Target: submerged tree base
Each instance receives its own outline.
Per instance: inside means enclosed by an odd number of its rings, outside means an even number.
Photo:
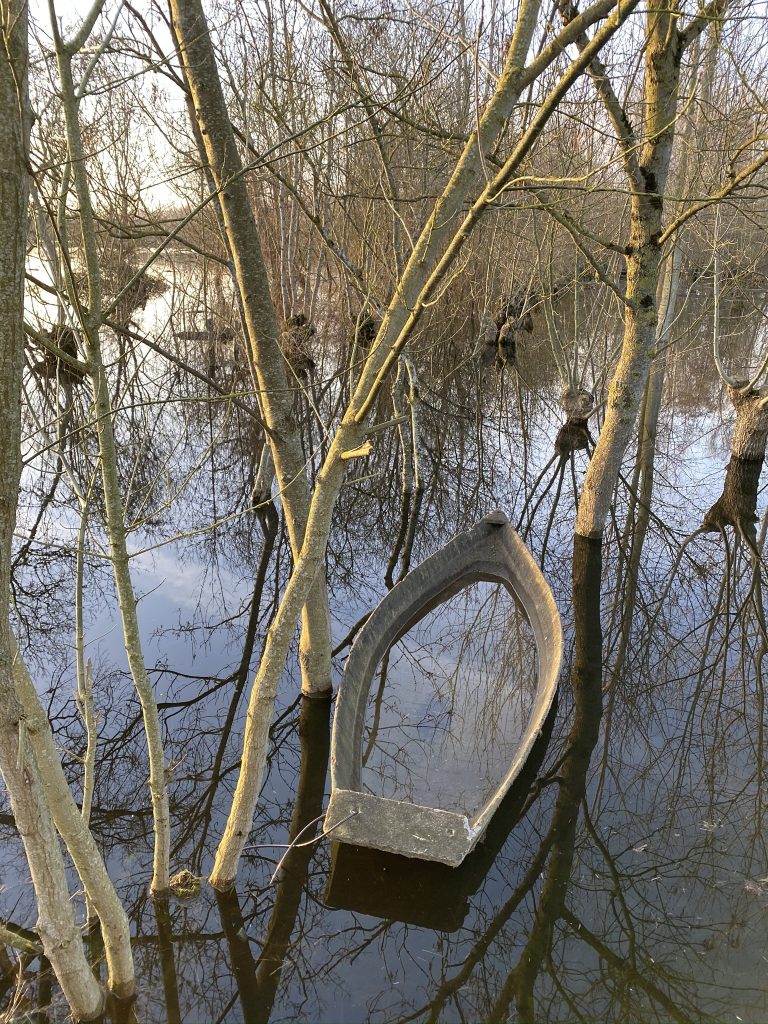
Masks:
[[[722,494],[706,513],[702,521],[702,528],[706,531],[721,531],[727,526],[732,526],[753,550],[757,550],[756,525],[758,521],[757,504],[759,482],[764,460],[745,460],[732,457],[728,465]]]

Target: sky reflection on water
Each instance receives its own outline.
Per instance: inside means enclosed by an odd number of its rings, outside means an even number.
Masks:
[[[527,544],[544,562],[566,629],[566,663],[549,740],[464,874],[365,855],[356,860],[327,841],[292,851],[274,881],[270,880],[285,845],[324,810],[331,704],[299,701],[294,669],[285,678],[264,789],[235,895],[219,901],[207,886],[197,898],[155,908],[147,894],[151,859],[143,741],[137,704],[127,688],[105,601],[94,599],[88,636],[99,637],[96,702],[102,713],[94,825],[134,924],[142,1019],[151,1022],[274,1021],[641,1021],[762,1020],[768,1018],[764,967],[768,949],[768,853],[766,849],[763,661],[767,648],[760,572],[747,546],[706,533],[681,546],[719,495],[728,459],[720,411],[705,412],[669,414],[659,449],[654,511],[635,577],[627,559],[632,532],[619,549],[628,498],[622,489],[613,531],[601,551],[573,545],[574,496],[568,472],[556,508],[549,493],[532,521]],[[235,785],[243,707],[222,739],[234,691],[242,620],[224,624],[248,603],[248,574],[205,559],[176,566],[171,547],[155,555],[139,611],[152,647],[172,766],[173,868],[207,874]],[[460,594],[405,638],[391,660],[381,717],[366,771],[422,802],[435,779],[423,772],[422,746],[453,715],[492,740],[495,727],[513,746],[514,726],[527,707],[523,689],[491,708],[478,700],[478,673],[492,691],[510,679],[533,679],[531,656],[514,605],[487,586]],[[517,521],[536,498],[529,489],[549,457],[557,426],[553,393],[543,392],[527,437],[529,462],[522,485],[516,429],[489,418],[480,429],[494,473],[467,496],[446,466],[424,506],[414,559],[423,557],[495,504]],[[384,565],[371,551],[394,530],[371,486],[340,502],[335,550],[329,565],[337,641],[383,591]],[[453,737],[462,749],[432,748],[444,771],[436,803],[477,801],[490,769],[505,761],[504,745],[473,776],[471,794],[461,790],[477,747],[461,728]],[[31,928],[35,916],[12,826],[4,819],[3,915]],[[69,676],[52,671],[53,705],[61,746],[78,751],[82,745]],[[397,721],[405,714],[422,744],[417,760],[399,747],[414,736]],[[470,430],[461,439],[468,487],[475,455]],[[397,694],[428,679],[431,686],[407,702]],[[574,454],[575,480],[582,480],[587,454]],[[462,429],[458,421],[447,429],[449,445]],[[70,757],[67,771],[77,781],[80,766]],[[203,616],[221,625],[203,631]]]

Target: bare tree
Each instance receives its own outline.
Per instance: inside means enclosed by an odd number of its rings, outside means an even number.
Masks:
[[[295,555],[293,572],[270,630],[251,696],[241,769],[233,805],[211,878],[217,889],[233,885],[238,859],[245,843],[261,783],[268,731],[275,695],[297,619],[324,561],[332,512],[350,461],[368,456],[374,442],[366,438],[368,423],[380,390],[413,331],[422,312],[435,293],[472,230],[497,195],[505,189],[564,94],[629,15],[633,5],[615,9],[609,0],[601,0],[573,19],[530,63],[526,63],[537,24],[539,3],[533,0],[521,6],[507,54],[503,73],[443,192],[415,242],[352,396],[333,437],[312,496],[303,543]],[[195,62],[186,57],[184,66],[196,99],[196,112],[205,136],[227,138],[228,119],[203,14],[200,6],[173,4],[172,11],[183,56],[193,44],[202,49]],[[610,17],[546,95],[537,114],[498,171],[490,180],[485,177],[487,162],[520,95],[559,57],[564,46],[580,37],[587,28],[610,13]],[[254,275],[251,297],[260,296],[260,310],[269,320],[269,293],[255,253],[251,230],[242,241]],[[220,185],[225,203],[241,175],[240,162],[226,164],[222,151],[221,166],[230,168]],[[239,223],[252,224],[247,211],[239,207]],[[472,204],[468,213],[462,212],[467,201]]]
[[[626,289],[624,313],[624,336],[620,358],[610,384],[604,425],[586,476],[575,528],[582,537],[602,537],[623,458],[633,430],[653,359],[657,353],[658,305],[663,247],[681,225],[700,209],[727,195],[747,177],[753,176],[768,159],[764,153],[730,180],[712,199],[690,207],[669,223],[664,224],[665,196],[679,111],[680,72],[683,56],[711,23],[725,16],[726,3],[714,3],[682,24],[683,10],[679,5],[669,9],[656,5],[649,6],[643,49],[644,74],[640,121],[637,127],[619,96],[604,65],[598,59],[592,62],[589,70],[596,91],[616,135],[630,192],[630,222],[626,250]],[[561,10],[566,21],[574,15],[576,9],[566,5]],[[577,42],[582,52],[588,41],[582,34]]]
[[[6,2],[0,5],[3,45],[0,57],[0,130],[3,136],[0,145],[2,193],[2,274],[0,278],[2,325],[0,332],[0,383],[2,388],[0,474],[2,493],[0,500],[0,618],[0,768],[11,799],[15,819],[24,844],[38,903],[38,934],[77,1020],[95,1019],[102,1011],[105,997],[87,962],[69,895],[60,846],[54,830],[45,775],[27,735],[28,723],[34,730],[39,724],[29,722],[14,685],[14,663],[17,657],[9,617],[11,552],[21,465],[20,409],[23,360],[23,313],[29,179],[29,135],[31,119],[27,88],[27,3]],[[46,719],[43,728],[50,730]]]
[[[142,703],[150,766],[149,784],[155,824],[155,850],[152,885],[153,892],[166,892],[169,887],[170,824],[162,736],[154,691],[146,669],[127,548],[126,516],[120,485],[109,381],[106,373],[100,334],[104,321],[101,261],[97,245],[97,234],[79,113],[79,107],[89,79],[110,38],[114,22],[91,58],[80,83],[76,86],[73,75],[73,60],[86,43],[103,8],[103,0],[95,3],[71,37],[66,40],[61,35],[53,0],[49,0],[49,13],[57,60],[69,160],[59,199],[62,224],[71,181],[77,200],[87,284],[87,301],[79,296],[65,233],[59,234],[66,251],[60,255],[66,267],[64,275],[71,315],[82,337],[86,359],[80,368],[89,375],[92,384],[95,425],[98,439],[106,521],[127,657],[133,680]]]

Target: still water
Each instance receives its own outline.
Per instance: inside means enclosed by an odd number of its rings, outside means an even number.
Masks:
[[[503,585],[480,581],[455,594],[421,619],[405,636],[390,648],[389,656],[380,664],[369,706],[363,743],[361,783],[363,790],[385,798],[454,811],[474,820],[493,794],[514,759],[534,703],[537,675],[535,637],[523,609]]]
[[[653,503],[644,531],[633,499],[631,453],[604,546],[574,541],[575,495],[587,466],[588,451],[549,464],[558,427],[557,386],[531,362],[524,387],[510,373],[481,387],[476,408],[467,412],[467,390],[432,393],[425,383],[425,492],[414,549],[414,563],[497,505],[519,526],[550,582],[563,619],[567,647],[557,705],[522,775],[472,856],[457,870],[345,848],[317,835],[326,802],[331,701],[299,701],[294,660],[283,683],[264,788],[235,893],[219,898],[206,885],[192,898],[155,905],[147,894],[151,860],[146,773],[139,710],[126,681],[106,574],[92,567],[89,650],[94,661],[101,734],[93,826],[133,922],[141,1020],[157,1024],[232,1022],[768,1021],[768,869],[763,669],[768,643],[763,606],[764,562],[734,530],[693,535],[722,490],[728,461],[729,411],[712,380],[695,399],[676,383],[692,371],[683,361],[671,372],[659,436]],[[476,584],[433,611],[398,643],[374,679],[364,741],[364,786],[376,793],[473,813],[500,777],[529,711],[537,671],[530,627],[509,593],[489,584]],[[210,869],[236,779],[245,699],[240,659],[260,535],[251,521],[180,559],[173,544],[137,558],[142,617],[166,730],[174,845],[171,866],[205,876]],[[394,447],[342,493],[329,559],[335,643],[383,596],[386,564],[397,530],[397,484],[384,468],[397,461]],[[39,652],[38,671],[50,681],[50,705],[73,784],[79,785],[82,733],[72,699],[71,654],[57,637],[59,650]],[[3,815],[2,916],[30,928],[36,916],[13,824]],[[2,998],[10,1020],[65,1020],[60,1003],[35,1017],[49,987],[32,960],[23,986],[0,968]],[[254,664],[289,556],[279,537],[257,623]],[[348,646],[334,658],[340,674]],[[305,845],[284,849],[301,832]]]

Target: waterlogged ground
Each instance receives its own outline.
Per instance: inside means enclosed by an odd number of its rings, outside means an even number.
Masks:
[[[558,705],[520,783],[513,789],[475,853],[457,871],[339,847],[325,839],[284,852],[290,838],[315,836],[328,797],[326,777],[332,702],[299,702],[294,668],[286,674],[274,725],[267,777],[235,893],[218,898],[206,885],[192,898],[156,905],[148,897],[150,849],[146,767],[138,708],[126,682],[107,575],[92,567],[88,650],[94,661],[100,738],[93,826],[133,922],[141,1019],[151,1024],[238,1022],[691,1021],[768,1020],[768,869],[763,669],[768,643],[763,607],[764,565],[732,529],[690,537],[722,489],[728,457],[728,408],[717,397],[677,406],[662,417],[652,513],[645,532],[626,523],[632,493],[623,484],[605,546],[573,545],[574,483],[581,484],[588,457],[584,451],[546,470],[559,424],[556,384],[517,396],[509,378],[505,390],[470,423],[448,397],[427,394],[444,434],[428,451],[429,492],[422,509],[414,557],[420,559],[496,505],[521,526],[552,587],[565,624],[566,648]],[[400,641],[374,682],[366,730],[364,784],[373,791],[472,812],[502,773],[530,704],[536,669],[528,625],[507,593],[484,583],[456,596]],[[252,561],[235,542],[203,546],[180,562],[173,544],[137,559],[141,615],[166,729],[174,842],[172,868],[208,873],[236,779],[246,688],[237,679],[259,536],[254,525]],[[342,494],[329,563],[336,643],[383,594],[385,564],[396,534],[397,494],[382,495],[375,473]],[[74,786],[79,784],[82,731],[72,697],[71,653],[64,638],[51,634],[50,650],[38,643],[36,664]],[[6,1019],[65,1020],[66,1014],[35,959],[10,975],[0,963]],[[21,927],[34,927],[35,913],[17,836],[4,808],[1,913]],[[272,569],[263,596],[254,663],[264,636],[277,584]],[[283,579],[288,554],[282,540],[276,554]],[[756,515],[766,512],[761,490]],[[340,674],[346,650],[334,660]]]

